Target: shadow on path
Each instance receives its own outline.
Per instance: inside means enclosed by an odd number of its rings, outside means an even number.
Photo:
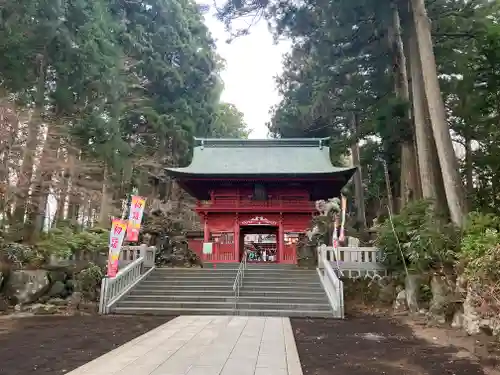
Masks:
[[[5,375],[50,375],[64,374],[149,331],[169,321],[173,317],[83,316],[59,317],[46,317],[18,318],[0,319],[0,374]]]
[[[425,340],[415,337],[410,327],[389,319],[370,316],[362,316],[345,320],[325,319],[292,319],[292,324],[304,375],[481,375],[485,374],[481,365],[469,357],[464,359],[463,351],[455,347],[444,347],[435,345]]]

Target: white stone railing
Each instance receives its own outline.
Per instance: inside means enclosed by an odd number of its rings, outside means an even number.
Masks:
[[[144,267],[148,268],[153,267],[155,263],[156,247],[154,246],[148,246],[144,244],[138,246],[123,246],[120,252],[119,265],[121,267],[125,266],[133,262],[141,257],[144,258]]]
[[[321,258],[317,258],[320,260],[318,266],[318,272],[321,282],[326,293],[331,307],[332,307],[333,315],[334,317],[344,319],[344,294],[343,283],[334,271],[332,267],[330,262],[325,261]]]
[[[53,254],[51,254],[48,261],[50,266],[57,267],[63,267],[72,266],[80,264],[86,264],[90,262],[103,265],[106,264],[107,258],[107,254],[103,253],[86,251],[77,251],[67,257],[59,257]]]
[[[348,277],[357,277],[365,275],[386,275],[387,271],[381,262],[381,253],[376,247],[339,247],[337,249],[323,245],[318,247],[318,258],[319,262],[330,262],[334,268],[338,268],[341,273]]]
[[[155,267],[154,262],[150,268],[145,272],[145,257],[140,257],[130,262],[126,267],[119,271],[115,278],[104,277],[101,284],[99,310],[99,314],[108,314],[113,306],[143,279],[153,271]]]

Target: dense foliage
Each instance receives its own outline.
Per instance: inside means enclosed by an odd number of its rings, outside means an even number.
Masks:
[[[433,65],[429,59],[414,60],[414,42],[420,31],[413,21],[422,14],[415,12],[420,0],[351,1],[343,0],[270,1],[228,0],[221,9],[220,17],[230,26],[233,19],[248,13],[264,16],[274,28],[276,34],[293,38],[293,49],[285,60],[283,73],[278,79],[278,86],[283,99],[274,109],[269,128],[275,135],[289,137],[322,136],[332,137],[335,149],[356,156],[353,148],[359,148],[359,156],[353,163],[361,165],[362,193],[354,197],[359,206],[366,207],[366,217],[369,224],[392,202],[396,212],[413,199],[432,198],[443,212],[454,209],[449,192],[454,188],[457,208],[451,216],[454,223],[462,225],[467,210],[463,202],[465,194],[470,209],[498,214],[498,163],[500,151],[495,140],[498,136],[498,44],[500,29],[498,25],[498,1],[480,0],[424,1],[431,23],[437,72],[439,76],[446,120],[445,126],[449,127],[459,161],[460,175],[456,178],[449,173],[455,164],[451,142],[446,149],[422,143],[417,130],[436,111],[419,112],[411,66],[415,67],[417,74],[423,74],[423,64]],[[431,180],[422,174],[422,158],[429,160],[437,171],[430,171]],[[384,175],[384,163],[388,170],[390,188],[388,192]],[[434,124],[421,134],[435,133]],[[428,108],[439,107],[440,103],[427,103]],[[448,169],[442,167],[444,158],[449,161]],[[466,194],[462,191],[461,184],[465,186]]]
[[[431,269],[438,270],[444,268],[453,269],[460,250],[460,234],[453,225],[449,224],[440,214],[435,212],[435,207],[428,201],[417,201],[409,204],[390,220],[386,220],[379,226],[376,244],[384,255],[384,264],[392,271],[404,271],[403,259],[409,271],[425,272]]]
[[[189,162],[192,136],[232,137],[249,135],[241,114],[234,106],[219,101],[223,86],[219,73],[223,63],[216,52],[214,41],[203,22],[203,16],[194,0],[154,0],[148,1],[100,0],[22,1],[3,3],[0,13],[0,174],[0,219],[3,235],[15,240],[35,243],[43,227],[53,226],[68,219],[74,226],[89,227],[97,223],[108,226],[110,215],[121,215],[121,203],[134,188],[150,202],[178,200],[181,192],[163,173],[163,168]],[[63,228],[60,233],[52,232],[43,240],[42,247],[52,246],[67,235]]]

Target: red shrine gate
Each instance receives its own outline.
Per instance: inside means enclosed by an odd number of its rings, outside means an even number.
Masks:
[[[197,139],[192,162],[188,167],[166,169],[188,193],[198,199],[196,210],[203,224],[203,239],[190,239],[190,247],[199,253],[204,261],[219,263],[240,262],[244,249],[248,250],[250,261],[287,263],[296,264],[296,245],[301,235],[305,233],[315,212],[315,201],[339,195],[341,189],[354,173],[355,168],[336,168],[331,165],[326,139],[233,140]],[[212,254],[201,254],[203,242],[212,242]]]

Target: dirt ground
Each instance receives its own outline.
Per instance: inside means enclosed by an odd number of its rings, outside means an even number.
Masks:
[[[96,358],[138,336],[172,319],[172,317],[82,316],[48,316],[44,317],[10,318],[0,317],[0,375],[53,375],[64,374]]]
[[[500,375],[500,368],[497,361],[485,351],[484,345],[475,338],[469,337],[453,329],[430,328],[398,319],[364,315],[350,318],[344,321],[331,319],[292,319],[292,324],[303,369],[304,375],[477,375]]]

